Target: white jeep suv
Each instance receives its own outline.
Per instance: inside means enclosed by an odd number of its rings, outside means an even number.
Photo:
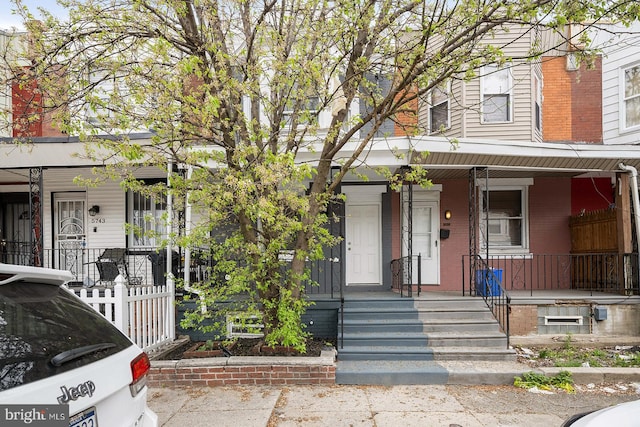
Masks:
[[[158,416],[147,407],[146,377],[151,365],[146,354],[100,314],[60,285],[73,279],[70,272],[51,269],[0,264],[0,425],[28,424],[32,426],[111,427],[157,427]]]

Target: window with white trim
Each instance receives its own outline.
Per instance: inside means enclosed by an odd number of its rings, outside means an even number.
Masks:
[[[640,65],[635,66],[623,70],[624,79],[623,102],[623,128],[626,129],[640,125]]]
[[[482,123],[493,123],[508,122],[512,120],[512,78],[510,68],[501,68],[496,65],[487,65],[482,68],[481,86],[482,108]]]
[[[528,231],[528,182],[523,185],[489,185],[489,191],[481,188],[482,196],[480,200],[480,243],[482,248],[486,249],[488,241],[489,249],[507,252],[514,252],[529,251]]]
[[[291,127],[293,120],[293,115],[297,113],[296,124],[299,125],[312,124],[317,122],[317,117],[320,107],[320,98],[317,96],[307,96],[306,99],[300,100],[292,100],[286,103],[283,114],[286,127]]]
[[[448,82],[437,86],[430,91],[428,99],[429,105],[429,127],[430,133],[437,133],[449,128],[450,118],[449,98],[450,86]]]
[[[542,128],[542,86],[541,79],[536,75],[533,76],[534,92],[534,125],[536,130],[540,131]]]
[[[114,89],[115,85],[113,79],[108,77],[107,71],[93,68],[88,71],[88,78],[89,86],[93,88],[90,97],[87,98],[88,101],[86,109],[86,121],[93,125],[99,125],[104,123],[105,119],[111,115],[107,107],[109,104],[109,98]]]
[[[122,73],[114,72],[103,65],[97,65],[93,64],[87,69],[90,92],[86,99],[87,103],[85,109],[86,122],[94,126],[99,127],[103,126],[113,120],[115,115],[111,105],[111,100],[113,96],[122,97],[130,96],[128,88],[124,82],[124,77]]]
[[[165,196],[157,195],[151,196],[132,191],[128,191],[128,224],[130,225],[129,238],[129,246],[137,248],[155,248],[161,246],[163,238],[167,236],[166,227],[166,222],[164,218],[167,208]]]

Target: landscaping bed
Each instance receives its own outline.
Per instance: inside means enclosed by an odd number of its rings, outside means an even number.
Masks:
[[[516,347],[518,361],[534,368],[537,367],[640,367],[640,346],[627,346],[623,345],[604,347],[591,347],[582,345],[578,346],[569,341],[558,347],[534,346],[527,347],[521,346]]]
[[[206,341],[196,342],[188,341],[157,359],[160,360],[176,360],[205,357],[257,356],[275,356],[308,357],[316,357],[320,356],[322,350],[328,347],[335,347],[336,343],[335,339],[317,338],[310,338],[307,342],[307,351],[303,353],[298,352],[291,348],[278,346],[274,348],[267,346],[261,338],[239,338],[231,342]]]

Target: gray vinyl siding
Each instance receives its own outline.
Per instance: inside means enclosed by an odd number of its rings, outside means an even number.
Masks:
[[[305,331],[311,333],[313,337],[320,338],[325,338],[329,340],[336,340],[338,332],[338,313],[340,305],[339,300],[331,300],[315,299],[311,298],[314,302],[313,306],[308,307],[301,319],[302,323],[306,325]],[[184,317],[185,311],[192,311],[197,309],[197,304],[193,301],[179,301],[176,308],[177,314],[176,325],[179,335],[188,335],[192,341],[204,341],[210,339],[217,339],[217,334],[214,332],[205,332],[194,329],[184,329],[181,325],[181,321]],[[212,325],[214,321],[205,321],[203,325]],[[219,321],[224,321],[223,317],[220,315],[215,319]]]
[[[513,107],[511,111],[511,121],[506,123],[482,123],[480,111],[475,109],[468,111],[466,115],[465,126],[467,138],[483,138],[528,141],[532,141],[532,116],[531,69],[529,63],[522,63],[513,65],[512,72],[513,87],[511,101]],[[480,80],[476,79],[467,84],[466,99],[468,105],[479,105],[481,98]]]
[[[534,130],[533,88],[532,73],[540,69],[540,63],[523,60],[513,60],[512,79],[513,83],[511,121],[504,123],[490,123],[486,124],[481,122],[481,84],[479,76],[465,83],[457,81],[452,84],[450,102],[450,127],[444,136],[451,137],[480,138],[527,141],[541,141],[542,137],[540,132]],[[524,28],[514,27],[508,32],[499,32],[487,42],[499,46],[507,45],[504,49],[505,57],[527,56],[534,41],[535,33],[531,32],[527,33]],[[429,121],[428,104],[423,100],[420,105],[419,124],[424,130],[428,129]]]
[[[371,75],[366,78],[371,81],[375,81],[379,88],[382,95],[386,95],[389,91],[391,87],[391,78],[384,76],[375,76]],[[393,120],[385,120],[384,122],[376,132],[375,137],[385,137],[394,136],[394,132],[395,126]],[[371,106],[367,105],[364,100],[360,100],[359,110],[360,112],[360,116],[366,116],[371,110]],[[372,128],[373,124],[368,122],[359,133],[362,137],[366,136]]]

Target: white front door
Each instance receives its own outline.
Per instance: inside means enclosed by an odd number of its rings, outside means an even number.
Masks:
[[[381,238],[380,227],[381,221],[380,204],[346,204],[346,278],[347,286],[356,285],[381,285]]]
[[[411,238],[412,252],[413,257],[412,262],[412,280],[413,284],[424,284],[435,285],[439,284],[440,275],[439,250],[439,213],[437,201],[432,201],[418,200],[414,197],[412,204],[412,236],[408,236],[409,222],[409,206],[407,202],[403,203],[403,244],[402,246],[403,256],[409,256],[409,238]],[[420,268],[418,268],[418,260],[420,260]]]
[[[86,213],[85,204],[86,195],[82,192],[76,193],[59,193],[54,195],[54,209],[55,239],[54,246],[57,250],[58,268],[70,271],[76,275],[82,271],[83,267],[83,255],[86,244],[86,236],[85,217]]]

